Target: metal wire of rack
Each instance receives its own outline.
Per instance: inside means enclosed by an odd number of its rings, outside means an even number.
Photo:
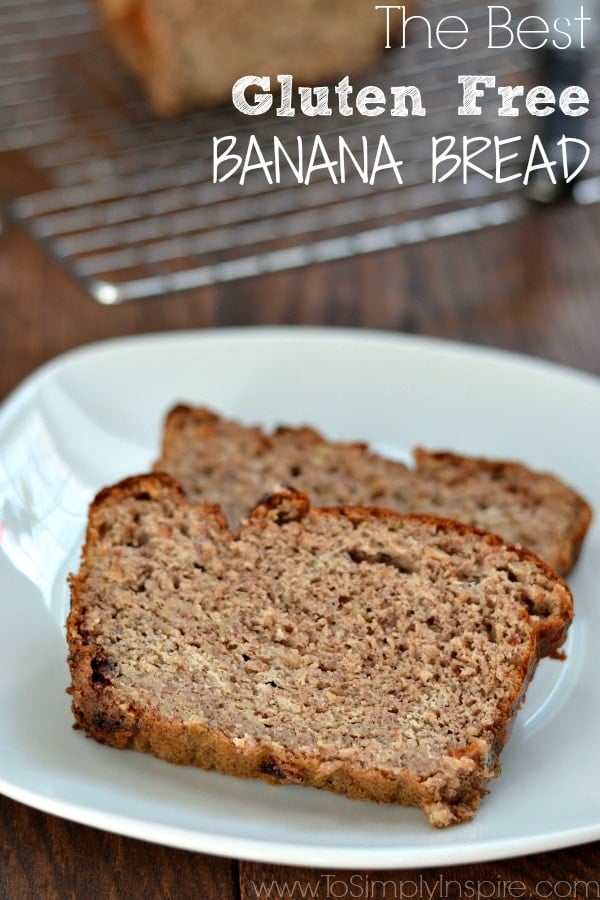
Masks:
[[[532,126],[520,118],[498,119],[493,101],[471,125],[456,118],[457,74],[493,72],[501,83],[533,81],[536,55],[518,48],[494,52],[487,47],[486,8],[466,0],[446,0],[443,12],[468,17],[471,35],[465,49],[456,53],[413,46],[386,52],[379,68],[354,85],[376,84],[385,90],[395,84],[417,84],[427,104],[427,117],[359,119],[334,116],[324,122],[299,116],[290,121],[272,116],[250,120],[228,108],[196,112],[167,122],[152,118],[134,81],[116,62],[103,40],[89,0],[0,0],[0,152],[20,151],[47,183],[47,190],[9,200],[7,213],[25,228],[102,303],[111,304],[389,248],[513,221],[527,213],[529,207],[516,181],[499,185],[484,178],[431,183],[427,160],[431,134],[517,136]],[[337,185],[323,175],[300,187],[290,177],[270,186],[261,178],[212,183],[212,136],[234,135],[242,142],[251,131],[267,146],[276,134],[284,143],[321,134],[327,147],[341,134],[349,142],[384,133],[397,159],[403,159],[402,187],[390,176],[369,185],[356,178]],[[574,197],[580,204],[600,201],[600,160],[595,156],[586,167],[586,178],[577,184]],[[589,78],[593,109],[586,118],[587,137],[594,149],[599,143],[600,119],[594,110],[600,95],[598,63]],[[531,11],[532,0],[514,0],[514,16]],[[422,0],[421,12],[435,20],[436,0]]]

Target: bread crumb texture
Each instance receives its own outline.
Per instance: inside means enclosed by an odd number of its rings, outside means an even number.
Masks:
[[[460,456],[452,453],[417,450],[413,469],[371,452],[365,444],[330,443],[312,428],[281,428],[271,434],[224,419],[206,409],[180,405],[167,416],[161,457],[154,468],[167,472],[180,481],[192,502],[207,501],[220,504],[233,530],[264,493],[281,483],[309,493],[315,506],[350,504],[384,507],[403,514],[418,513],[456,519],[486,531],[499,534],[506,542],[527,547],[564,575],[574,566],[591,520],[591,509],[577,493],[551,474],[535,472],[519,463]]]
[[[189,504],[178,484],[163,474],[134,477],[100,493],[92,505],[80,572],[71,577],[71,610],[68,622],[72,703],[77,724],[102,743],[150,752],[163,759],[245,777],[324,788],[359,799],[420,806],[438,828],[470,819],[498,768],[498,757],[539,656],[554,652],[563,640],[572,615],[572,600],[566,585],[536,557],[452,521],[354,507],[311,509],[307,495],[290,489],[263,499],[234,536],[217,507]]]

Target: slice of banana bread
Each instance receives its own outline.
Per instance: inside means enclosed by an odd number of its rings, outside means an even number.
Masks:
[[[178,484],[162,473],[131,478],[100,493],[91,506],[80,572],[71,577],[71,610],[68,622],[72,704],[77,723],[93,738],[118,748],[133,747],[169,761],[246,777],[325,788],[354,798],[419,806],[438,827],[471,819],[498,767],[498,757],[539,657],[557,651],[573,616],[570,590],[550,568],[525,550],[507,547],[497,538],[452,521],[352,506],[311,510],[307,495],[290,489],[263,499],[233,537],[217,507],[189,504]]]
[[[312,428],[281,428],[272,434],[223,419],[208,410],[181,405],[172,410],[166,419],[161,456],[154,470],[168,472],[182,484],[190,500],[219,503],[233,530],[263,494],[281,483],[309,492],[315,505],[359,504],[386,507],[403,514],[416,512],[455,519],[501,536],[506,542],[526,546],[564,575],[575,563],[591,519],[591,509],[579,495],[552,475],[535,472],[520,464],[416,450],[414,469],[371,452],[365,444],[330,443]]]

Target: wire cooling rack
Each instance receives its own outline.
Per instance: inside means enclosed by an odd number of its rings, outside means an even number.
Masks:
[[[431,134],[525,135],[533,129],[531,117],[497,118],[497,98],[491,98],[480,119],[458,119],[457,75],[495,73],[499,83],[538,83],[537,55],[518,48],[499,51],[487,49],[487,7],[470,0],[445,0],[443,13],[460,15],[470,23],[469,41],[458,53],[424,48],[423,43],[384,52],[380,67],[352,85],[417,84],[427,108],[427,117],[327,118],[247,118],[227,107],[162,121],[152,117],[135,82],[116,61],[102,37],[96,15],[87,0],[0,0],[0,152],[20,151],[48,186],[43,191],[10,199],[6,210],[102,303],[111,304],[379,250],[509,222],[526,214],[528,206],[516,181],[498,185],[482,177],[465,185],[457,178],[431,184],[430,146]],[[396,158],[404,160],[401,187],[393,177],[377,179],[372,186],[350,177],[343,186],[322,175],[302,187],[288,179],[270,187],[262,176],[250,176],[243,186],[233,179],[214,185],[212,167],[212,136],[237,135],[241,146],[252,132],[267,149],[275,135],[294,146],[297,134],[308,142],[318,132],[330,148],[340,133],[350,145],[385,134]],[[575,192],[575,201],[588,204],[600,200],[600,160],[592,157]],[[593,110],[586,117],[587,139],[595,149],[600,143],[597,104],[600,78],[596,51],[588,78]],[[421,0],[419,13],[437,21],[441,8],[436,0]],[[516,0],[510,5],[515,18],[534,11],[532,0]]]

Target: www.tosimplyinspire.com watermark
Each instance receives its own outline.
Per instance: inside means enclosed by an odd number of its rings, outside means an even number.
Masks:
[[[590,900],[600,900],[600,881],[575,879],[569,880],[540,880],[533,887],[518,879],[467,879],[463,881],[451,879],[440,876],[433,880],[424,876],[406,880],[378,878],[363,874],[355,874],[343,879],[337,874],[323,874],[315,881],[310,882],[297,879],[292,881],[277,880],[253,881],[251,885],[257,899],[274,900],[363,900],[547,900],[560,898]]]

